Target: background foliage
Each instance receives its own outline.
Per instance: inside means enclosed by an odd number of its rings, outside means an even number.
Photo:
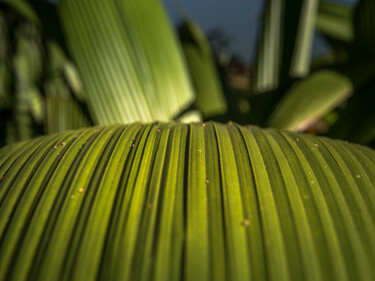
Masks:
[[[56,5],[44,1],[0,0],[0,83],[1,145],[10,144],[0,150],[0,280],[324,280],[373,280],[375,276],[375,171],[375,152],[368,147],[294,132],[301,131],[352,140],[374,146],[374,44],[373,31],[375,4],[369,0],[361,0],[354,8],[318,0],[268,0],[265,4],[255,65],[251,69],[236,59],[224,60],[217,48],[213,51],[204,34],[182,8],[178,7],[183,22],[174,30],[159,0],[62,0]],[[311,60],[311,52],[314,32],[320,32],[333,48],[330,54]],[[273,127],[277,129],[261,129],[255,126],[243,127],[228,120]],[[228,121],[228,125],[212,122],[183,124],[207,119]],[[177,120],[181,122],[161,122],[157,120]]]
[[[254,69],[238,66],[234,60],[228,63],[218,59],[219,53],[212,53],[209,43],[199,28],[179,5],[178,10],[184,22],[178,27],[178,38],[158,0],[128,1],[109,1],[100,10],[94,1],[63,0],[56,5],[43,1],[2,1],[0,26],[2,41],[0,56],[0,109],[2,118],[1,145],[34,136],[92,125],[124,122],[180,119],[194,121],[210,119],[220,121],[232,120],[242,124],[249,123],[312,133],[350,140],[371,146],[375,135],[372,123],[374,117],[372,91],[375,69],[373,61],[372,34],[374,7],[372,1],[362,0],[353,7],[322,1],[300,1],[298,5],[289,0],[278,1],[268,0],[265,4]],[[312,60],[311,53],[314,32],[319,32],[332,47],[332,52]]]

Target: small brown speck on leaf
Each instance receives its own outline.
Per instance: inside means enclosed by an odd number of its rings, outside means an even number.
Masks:
[[[67,143],[63,142],[61,144],[62,146],[66,146],[64,145]]]
[[[5,177],[0,177],[0,181],[2,181],[4,178]]]
[[[318,144],[314,144],[314,147],[318,147]]]
[[[295,143],[299,142],[299,138],[295,138],[294,142],[297,142]]]
[[[362,177],[358,174],[357,173],[356,178],[360,178]]]
[[[242,226],[247,227],[250,225],[250,221],[247,219],[246,219],[241,222]]]
[[[54,147],[53,145],[53,149],[57,149],[57,148],[56,144]]]
[[[162,131],[159,129],[157,129],[157,132],[160,133]]]
[[[232,125],[234,123],[232,121],[228,121],[228,125]]]
[[[206,180],[205,183],[208,184],[209,184],[209,180]]]
[[[79,191],[77,192],[81,193],[85,190],[82,188],[81,188],[77,190]]]
[[[149,203],[145,206],[147,206],[147,208],[151,208],[152,206],[153,205]]]
[[[201,124],[202,127],[206,127],[206,124],[204,123]]]

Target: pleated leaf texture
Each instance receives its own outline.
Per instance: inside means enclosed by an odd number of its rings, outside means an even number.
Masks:
[[[268,130],[231,124],[134,123],[130,125],[117,125],[78,130],[44,137],[5,147],[0,150],[0,280],[227,280],[375,280],[375,238],[375,152],[363,146],[284,131]]]
[[[171,120],[176,118],[191,105],[195,98],[195,94],[191,85],[187,68],[183,60],[183,54],[163,7],[159,0],[61,0],[58,5],[59,13],[70,51],[80,72],[93,118],[96,124],[103,125],[118,123],[127,123],[136,121]]]

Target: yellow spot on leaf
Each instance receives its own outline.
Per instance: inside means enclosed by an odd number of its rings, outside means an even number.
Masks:
[[[247,219],[245,219],[241,222],[242,226],[247,227],[250,225],[250,221]]]

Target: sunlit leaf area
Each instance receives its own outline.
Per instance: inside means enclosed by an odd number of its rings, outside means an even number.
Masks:
[[[375,34],[375,2],[371,0],[263,0],[243,2],[237,19],[228,9],[227,21],[252,22],[232,34],[256,29],[256,35],[240,39],[219,26],[208,30],[207,23],[217,7],[216,18],[223,17],[222,1],[194,4],[185,0],[0,0],[0,281],[109,280],[177,280],[332,281],[375,281]]]

